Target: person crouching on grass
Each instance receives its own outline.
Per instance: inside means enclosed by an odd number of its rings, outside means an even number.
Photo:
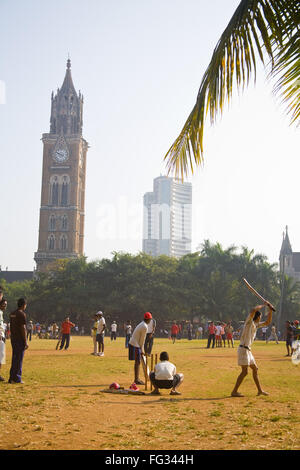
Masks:
[[[268,395],[268,393],[262,390],[258,377],[258,368],[251,350],[251,346],[255,338],[258,327],[259,328],[267,326],[272,322],[272,311],[270,302],[266,302],[264,305],[260,305],[255,307],[248,316],[245,322],[240,339],[240,344],[238,348],[238,364],[242,369],[241,373],[238,377],[234,388],[231,394],[232,397],[242,397],[244,396],[237,391],[246,376],[248,372],[248,367],[252,368],[253,378],[258,390],[257,395]],[[267,320],[264,322],[260,323],[260,321],[262,314],[259,310],[266,305],[269,308]]]
[[[170,395],[181,395],[181,393],[175,389],[182,384],[184,377],[182,373],[176,373],[176,366],[169,361],[169,356],[167,352],[162,352],[160,355],[160,362],[154,366],[154,371],[150,372],[149,376],[150,380],[153,385],[154,389],[150,394],[156,395],[160,395],[159,389],[171,389]]]

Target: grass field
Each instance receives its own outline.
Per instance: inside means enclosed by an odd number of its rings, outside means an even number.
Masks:
[[[250,372],[239,390],[245,394],[245,398],[231,398],[230,394],[240,369],[237,365],[236,349],[222,348],[206,350],[206,340],[181,340],[173,345],[168,339],[155,338],[153,352],[169,351],[170,361],[176,364],[178,372],[182,372],[185,378],[181,388],[182,396],[172,397],[166,389],[161,396],[146,395],[141,396],[105,394],[100,391],[114,381],[127,388],[133,381],[133,363],[128,361],[123,337],[112,343],[109,338],[105,338],[105,358],[92,356],[92,339],[88,337],[72,337],[70,349],[66,351],[55,351],[56,340],[33,339],[25,355],[23,370],[24,385],[11,385],[6,382],[0,384],[0,420],[1,438],[0,449],[59,450],[104,449],[108,450],[235,449],[275,449],[280,450],[300,448],[300,366],[292,365],[290,358],[285,357],[285,344],[255,342],[252,349],[258,365],[262,386],[271,395],[258,397]],[[7,345],[7,363],[1,368],[1,375],[8,379],[11,355],[10,341]]]

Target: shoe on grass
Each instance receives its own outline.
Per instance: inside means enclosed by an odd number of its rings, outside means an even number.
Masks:
[[[151,394],[154,395],[160,395],[162,394],[158,391],[160,390],[155,390],[155,388],[152,392],[151,390]]]
[[[145,383],[141,380],[135,380],[135,383],[138,385],[145,385]]]
[[[181,395],[181,392],[180,392],[176,390],[171,390],[170,395]]]

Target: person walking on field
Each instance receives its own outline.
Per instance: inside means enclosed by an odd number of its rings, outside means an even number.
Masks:
[[[292,356],[292,351],[293,333],[293,328],[290,321],[286,321],[285,323],[286,329],[285,336],[287,353],[286,357]]]
[[[210,348],[211,341],[213,341],[212,348],[216,347],[215,346],[216,332],[217,330],[215,324],[214,326],[214,322],[210,322],[208,326],[208,339],[207,348]]]
[[[243,329],[240,339],[240,344],[238,350],[238,364],[243,369],[238,377],[234,388],[231,394],[232,397],[241,397],[243,396],[238,390],[248,372],[248,366],[252,369],[253,378],[258,391],[257,395],[268,395],[268,393],[262,390],[258,376],[258,368],[251,350],[251,346],[256,336],[257,329],[268,326],[272,320],[272,309],[270,303],[268,301],[263,305],[258,305],[251,311],[246,320]],[[260,323],[261,317],[262,315],[260,311],[265,305],[269,308],[267,320],[264,322]]]
[[[114,340],[116,340],[117,334],[117,325],[116,321],[113,321],[111,325],[111,341]]]
[[[104,336],[106,328],[106,324],[105,320],[103,316],[103,312],[101,311],[98,312],[99,320],[97,328],[96,340],[98,345],[98,351],[97,355],[101,357],[105,356],[104,355]]]
[[[273,322],[271,329],[271,333],[269,337],[266,341],[266,343],[267,343],[272,340],[276,341],[276,344],[279,344],[278,339],[278,337],[276,331],[276,327],[274,323]]]
[[[177,336],[179,332],[179,327],[176,323],[176,321],[173,321],[173,323],[171,327],[171,339],[173,340],[173,344],[175,343]]]
[[[233,339],[233,332],[234,330],[231,324],[231,321],[229,321],[227,325],[225,327],[225,332],[228,344],[228,347],[230,347],[230,342],[233,349],[234,346]]]
[[[91,330],[91,334],[93,341],[93,353],[90,354],[94,355],[97,355],[97,343],[96,339],[98,323],[99,322],[99,318],[98,314],[95,314],[94,317],[94,322]]]
[[[144,346],[150,320],[152,319],[152,315],[149,311],[144,314],[144,320],[138,324],[134,330],[132,335],[129,341],[128,357],[130,361],[134,361],[134,382],[138,385],[144,385],[144,383],[139,377],[140,368],[140,364],[142,359],[142,355],[145,356],[145,351]]]
[[[128,320],[124,328],[125,334],[125,348],[128,348],[129,341],[131,337],[132,333],[132,328],[131,321]]]
[[[8,382],[11,384],[18,383],[24,383],[22,380],[22,369],[24,354],[26,349],[28,349],[27,337],[26,324],[26,316],[25,311],[27,306],[25,298],[20,298],[17,303],[17,310],[10,314],[10,333],[12,349],[12,359],[9,380]]]
[[[65,346],[65,350],[67,350],[69,348],[70,340],[70,336],[71,328],[75,326],[75,324],[71,322],[70,321],[69,317],[66,317],[63,323],[62,322],[61,331],[62,337],[60,347],[59,349],[62,350]]]
[[[3,315],[7,307],[7,303],[6,299],[2,297],[0,301],[0,371],[2,365],[6,364],[6,343],[5,345],[6,339],[6,330],[4,322]],[[5,381],[5,380],[0,374],[0,381]]]
[[[221,345],[223,340],[224,347],[226,347],[226,341],[225,328],[226,324],[225,323],[221,323],[221,332],[220,330],[221,336]]]

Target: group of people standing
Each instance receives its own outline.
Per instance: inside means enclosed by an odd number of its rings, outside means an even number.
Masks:
[[[233,335],[234,329],[230,320],[228,323],[218,322],[215,326],[214,322],[210,322],[208,326],[208,337],[207,348],[209,348],[212,343],[212,348],[217,347],[222,347],[222,345],[226,348],[226,339],[227,341],[228,347],[234,347],[234,342]]]

